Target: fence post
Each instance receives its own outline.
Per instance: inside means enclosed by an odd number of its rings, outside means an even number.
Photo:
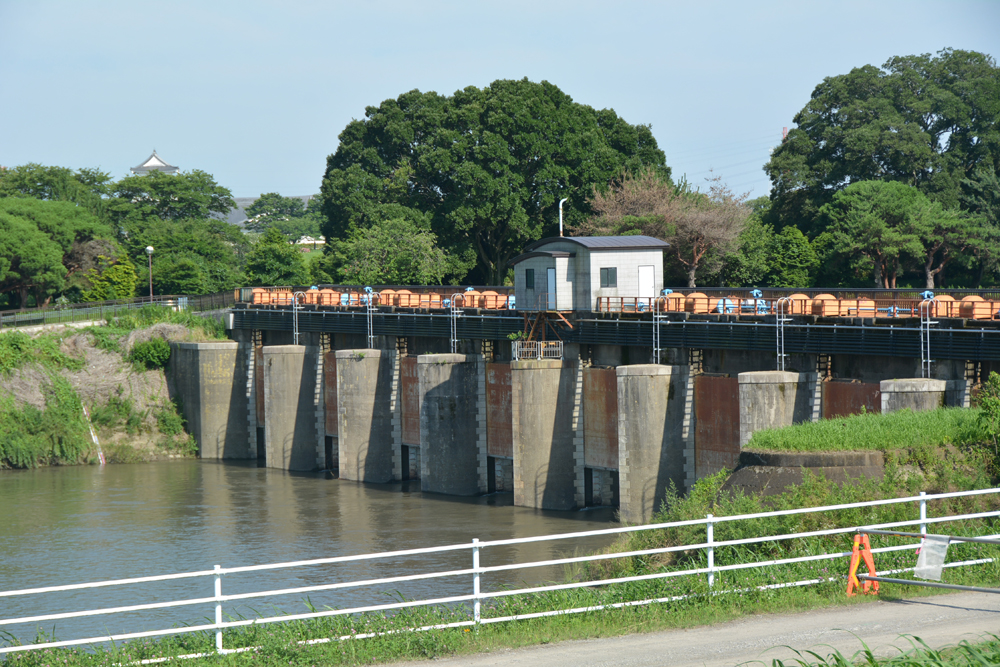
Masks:
[[[708,545],[707,549],[708,573],[708,585],[711,589],[714,585],[714,522],[712,521],[713,515],[711,514],[707,514],[708,521],[706,525],[707,535],[707,539],[706,541]]]
[[[920,493],[919,509],[920,513],[920,530],[921,534],[926,534],[927,530],[926,520],[927,518],[926,496],[926,492],[922,491]]]
[[[215,572],[214,579],[214,588],[216,601],[215,614],[215,622],[217,626],[216,637],[216,646],[217,652],[221,653],[223,646],[223,632],[220,626],[222,622],[222,592],[221,565],[217,564],[213,567]]]
[[[479,540],[477,537],[472,540],[473,545],[472,552],[473,564],[474,620],[477,631],[481,620],[481,610],[480,595],[481,591],[480,566],[480,547],[478,546]]]

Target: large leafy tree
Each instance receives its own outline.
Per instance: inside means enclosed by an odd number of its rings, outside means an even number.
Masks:
[[[810,287],[813,274],[818,267],[819,259],[809,240],[798,228],[789,226],[773,236],[768,251],[769,272],[766,279],[768,286],[788,288],[803,288]]]
[[[967,250],[986,246],[990,241],[982,219],[953,209],[947,209],[938,202],[933,202],[917,189],[899,182],[865,181],[853,184],[834,195],[833,200],[822,208],[822,212],[830,222],[828,234],[834,251],[844,255],[864,257],[871,268],[875,286],[881,288],[896,288],[899,275],[910,260],[922,274],[926,288],[935,288],[935,280],[947,263]]]
[[[818,216],[819,209],[848,184],[869,180],[895,181],[912,186],[950,209],[961,202],[961,182],[983,165],[1000,170],[1000,71],[992,57],[978,52],[946,49],[935,55],[893,57],[881,68],[870,65],[854,69],[848,74],[826,78],[813,92],[810,101],[793,119],[798,126],[790,131],[785,141],[775,150],[765,169],[772,180],[773,220],[781,227],[792,223],[814,237],[822,232],[823,217]]]
[[[672,244],[668,254],[679,267],[689,287],[695,287],[700,274],[715,272],[720,268],[723,256],[737,252],[741,234],[751,213],[745,197],[734,195],[718,178],[710,179],[708,193],[691,192],[684,186],[677,186],[648,167],[636,174],[628,173],[612,183],[606,191],[595,190],[591,205],[596,215],[582,223],[577,229],[588,234],[642,234],[667,240]]]
[[[310,279],[300,252],[296,247],[288,243],[284,235],[275,229],[268,229],[247,254],[246,275],[251,284],[260,285],[304,285]]]
[[[161,294],[200,294],[232,289],[243,282],[242,264],[249,244],[237,227],[219,219],[236,205],[229,190],[217,184],[211,174],[194,170],[170,176],[156,171],[143,176],[128,176],[110,186],[109,216],[116,226],[120,241],[138,270],[142,285],[148,282],[149,263],[144,249],[148,246],[154,247],[152,262],[154,292]]]
[[[337,152],[329,157],[322,190],[326,220],[323,231],[328,241],[347,238],[355,229],[367,229],[382,221],[402,219],[434,233],[442,246],[468,269],[473,282],[499,284],[507,275],[508,263],[528,242],[556,232],[558,222],[557,203],[563,197],[569,198],[568,223],[580,222],[589,212],[587,200],[595,184],[605,184],[624,170],[652,166],[669,178],[669,170],[648,126],[628,124],[610,110],[598,110],[577,103],[551,83],[522,80],[498,80],[485,88],[468,87],[450,96],[413,91],[366,109],[365,119],[353,121],[342,131]]]
[[[143,222],[131,221],[120,241],[138,270],[141,285],[148,283],[149,262],[145,250],[148,245],[154,248],[152,263],[154,292],[161,294],[203,294],[232,289],[240,286],[244,279],[242,268],[250,243],[243,233],[235,226],[217,219],[162,220],[152,216]]]
[[[67,285],[67,279],[91,266],[86,260],[87,250],[96,240],[110,236],[110,230],[84,208],[67,201],[50,201],[21,197],[0,197],[0,293],[11,293],[17,296],[21,308],[28,306],[28,297],[33,296],[39,305]],[[101,249],[107,246],[97,243]]]
[[[231,192],[226,188],[217,184],[213,176],[199,169],[168,176],[156,170],[141,176],[128,176],[110,186],[111,200],[109,204],[109,215],[113,221],[120,224],[154,217],[167,220],[205,219],[214,213],[224,217],[235,205]]]
[[[111,180],[111,175],[96,168],[85,168],[74,171],[65,167],[47,166],[36,163],[30,163],[0,170],[0,197],[30,198],[51,201],[69,201],[77,204],[96,216],[103,218],[106,212],[106,197],[109,191]]]
[[[456,269],[454,260],[438,246],[434,234],[405,219],[395,219],[377,223],[371,228],[354,230],[347,240],[337,243],[333,250],[313,270],[320,282],[338,282],[369,285],[443,284],[445,278],[454,276]]]
[[[274,228],[280,231],[291,241],[295,241],[304,236],[319,237],[322,220],[322,214],[319,208],[319,198],[310,199],[308,205],[296,197],[284,197],[277,193],[267,193],[262,195],[245,209],[249,219],[243,225],[250,232],[263,232],[270,228]]]

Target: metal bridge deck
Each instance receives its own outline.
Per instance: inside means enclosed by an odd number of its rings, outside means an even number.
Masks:
[[[909,357],[921,357],[919,322],[915,320],[841,319],[835,323],[811,316],[800,316],[785,325],[785,354],[843,354]],[[661,346],[665,348],[715,349],[775,351],[777,327],[773,316],[695,315],[676,313],[661,325]],[[978,361],[1000,361],[1000,322],[942,318],[929,332],[932,358]],[[576,313],[571,319],[574,328],[560,330],[559,336],[567,343],[638,346],[652,346],[654,324],[650,314],[613,315],[593,313]],[[451,337],[451,316],[445,311],[403,311],[399,309],[384,309],[373,314],[373,335]],[[457,318],[457,338],[462,339],[504,340],[525,328],[525,312],[469,309]],[[306,306],[299,311],[299,332],[367,333],[367,314],[364,309],[320,309]],[[242,308],[238,306],[234,311],[234,328],[242,329],[293,331],[292,308]]]

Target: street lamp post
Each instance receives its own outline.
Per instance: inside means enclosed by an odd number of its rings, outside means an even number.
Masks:
[[[152,276],[152,270],[151,261],[154,250],[153,246],[147,246],[145,250],[148,256],[149,268],[149,295],[151,303],[153,299]]]

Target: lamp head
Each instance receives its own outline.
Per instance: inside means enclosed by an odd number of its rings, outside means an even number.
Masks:
[[[154,251],[154,249],[152,246],[148,246],[145,248],[145,252],[149,255],[152,255]]]

